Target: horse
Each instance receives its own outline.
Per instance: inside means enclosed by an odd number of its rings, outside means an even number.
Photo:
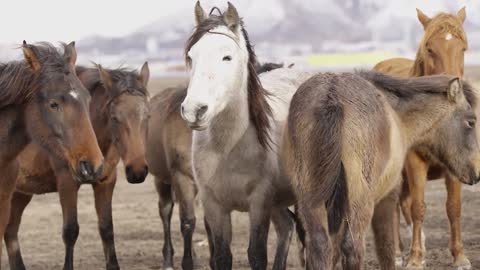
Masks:
[[[115,69],[104,69],[99,64],[97,68],[76,67],[76,72],[82,83],[88,90],[92,98],[90,109],[90,116],[99,146],[105,158],[104,170],[96,182],[92,183],[98,220],[98,227],[104,250],[106,262],[106,269],[119,269],[115,248],[112,215],[112,197],[117,178],[116,168],[121,158],[123,162],[128,182],[134,184],[143,182],[148,172],[148,168],[145,158],[145,144],[148,110],[148,96],[147,85],[150,71],[146,62],[139,72],[123,68]],[[5,240],[9,256],[11,270],[25,269],[18,241],[18,232],[23,212],[34,195],[54,192],[58,192],[62,209],[64,226],[62,234],[65,246],[65,256],[64,269],[73,269],[73,258],[74,246],[79,234],[79,227],[77,219],[77,197],[81,182],[75,181],[71,173],[53,162],[43,150],[34,144],[29,144],[19,156],[20,173],[12,200],[12,213],[5,234]]]
[[[277,249],[272,269],[285,269],[287,256],[294,223],[291,213],[287,207],[295,202],[293,191],[280,165],[278,158],[279,127],[285,122],[289,101],[294,92],[301,83],[308,78],[309,73],[288,69],[277,69],[264,74],[259,78],[255,70],[256,57],[243,24],[235,7],[230,2],[224,14],[206,16],[198,1],[195,8],[195,29],[185,45],[185,59],[191,74],[186,96],[180,106],[181,116],[192,130],[192,169],[204,210],[204,219],[210,247],[210,268],[215,269],[232,269],[232,257],[230,246],[232,237],[231,220],[231,211],[248,212],[250,221],[250,235],[248,251],[249,262],[252,269],[267,269],[267,239],[270,220],[272,220],[278,236]]]
[[[404,160],[411,146],[422,149],[464,183],[475,184],[480,180],[480,149],[477,142],[475,109],[477,99],[471,86],[457,77],[438,75],[403,79],[391,77],[380,73],[364,72],[336,74],[329,73],[315,75],[303,84],[292,98],[287,123],[284,131],[282,147],[282,160],[294,187],[297,200],[299,215],[306,232],[307,269],[333,269],[341,254],[344,269],[363,269],[364,245],[366,230],[372,223],[377,255],[381,269],[396,269],[393,226]]]
[[[425,213],[424,197],[426,180],[431,180],[445,177],[448,194],[446,207],[450,225],[451,236],[450,241],[450,250],[454,260],[454,266],[466,269],[471,267],[470,262],[464,253],[463,244],[461,238],[460,220],[461,214],[461,182],[430,160],[419,151],[414,150],[408,155],[405,170],[405,179],[400,197],[400,205],[407,224],[410,229],[413,222],[411,249],[405,264],[410,267],[421,268],[424,262],[424,235],[421,229]],[[456,76],[462,77],[464,73],[464,52],[468,47],[466,34],[463,29],[463,23],[466,17],[465,8],[461,8],[456,15],[441,13],[431,19],[421,11],[417,9],[418,18],[426,31],[417,51],[415,60],[400,58],[385,60],[375,65],[374,70],[392,75],[407,77],[413,77],[445,73]],[[396,236],[396,245],[398,261],[402,262],[401,255],[402,246],[399,230],[399,209],[397,209]]]
[[[0,154],[0,213],[0,235],[4,235],[10,214],[11,198],[15,188],[19,167],[17,157],[28,144],[32,143],[44,149],[49,157],[57,163],[64,163],[64,169],[74,176],[80,182],[92,182],[102,173],[104,161],[99,147],[87,112],[90,96],[77,77],[74,66],[77,58],[74,42],[61,45],[61,49],[47,43],[28,44],[24,41],[22,47],[24,59],[0,64],[0,146],[2,150]],[[0,259],[2,252],[2,245],[0,245]]]
[[[194,200],[198,191],[193,178],[191,163],[192,131],[181,117],[180,112],[180,106],[187,93],[187,86],[178,86],[166,89],[150,99],[150,115],[148,122],[147,144],[146,157],[150,168],[150,172],[155,178],[155,185],[159,198],[158,204],[160,217],[162,221],[164,234],[163,255],[163,269],[173,269],[173,257],[174,251],[171,238],[171,220],[174,204],[174,197],[179,203],[180,211],[181,231],[184,241],[184,252],[182,260],[182,269],[192,269],[194,264],[193,257],[192,235],[195,229],[196,220]],[[256,65],[256,70],[258,74],[266,72],[283,67],[283,64],[271,63],[265,63]]]

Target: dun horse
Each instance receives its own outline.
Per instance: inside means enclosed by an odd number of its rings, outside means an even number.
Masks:
[[[164,259],[163,269],[173,269],[173,258],[174,250],[172,245],[170,224],[174,205],[174,197],[179,203],[180,210],[181,230],[184,240],[184,253],[182,261],[182,269],[193,269],[193,256],[192,236],[195,229],[196,219],[194,205],[194,201],[197,191],[193,178],[191,163],[191,157],[192,131],[181,117],[180,112],[180,106],[188,92],[186,87],[181,86],[165,89],[150,100],[150,114],[148,125],[147,147],[146,154],[151,173],[155,176],[155,183],[159,198],[159,213],[162,221],[164,234],[163,255]],[[258,74],[283,67],[283,64],[269,63],[255,66]]]
[[[46,151],[47,155],[55,162],[64,164],[64,170],[71,174],[80,182],[89,182],[94,180],[102,173],[103,163],[103,157],[96,140],[87,111],[90,96],[78,78],[75,72],[76,52],[73,42],[67,45],[63,45],[63,53],[52,45],[45,43],[34,45],[27,44],[25,40],[22,47],[25,60],[0,64],[0,140],[1,144],[0,161],[0,235],[4,235],[5,229],[9,219],[12,193],[14,192],[19,168],[17,158],[21,151],[30,143],[37,145]]]
[[[107,70],[98,65],[98,69],[77,67],[76,71],[84,86],[89,90],[92,100],[90,107],[90,115],[98,143],[106,159],[103,172],[96,182],[91,182],[94,191],[95,205],[98,217],[98,226],[104,249],[107,269],[119,269],[115,250],[112,217],[112,196],[116,181],[116,166],[122,158],[128,182],[133,183],[143,183],[148,171],[145,159],[145,141],[148,110],[148,93],[146,88],[149,77],[148,66],[146,62],[139,73],[123,69]],[[58,191],[64,219],[63,238],[65,245],[65,260],[64,269],[73,269],[73,256],[74,246],[79,233],[79,227],[77,219],[77,196],[81,183],[73,179],[71,174],[61,163],[50,160],[44,151],[34,145],[30,145],[19,155],[20,168],[21,172],[17,185],[17,191],[12,198],[12,214],[5,234],[5,238],[11,269],[16,270],[25,269],[18,241],[18,232],[23,212],[34,194],[41,194]]]
[[[192,168],[199,190],[199,194],[204,208],[206,229],[208,233],[211,256],[210,266],[214,269],[232,269],[232,255],[230,249],[232,234],[230,213],[234,210],[248,212],[250,220],[250,237],[248,255],[251,269],[267,269],[267,239],[270,219],[271,217],[279,238],[273,269],[284,269],[293,228],[293,219],[286,206],[294,204],[294,197],[288,180],[283,173],[278,160],[278,143],[281,126],[286,117],[289,100],[299,85],[307,78],[307,74],[288,69],[278,69],[265,74],[259,79],[255,70],[256,58],[241,20],[235,8],[229,3],[228,8],[223,15],[207,17],[198,2],[195,9],[196,27],[185,48],[186,60],[192,74],[186,96],[181,106],[181,116],[193,130],[192,141]]]
[[[394,212],[398,199],[397,191],[400,184],[403,162],[410,147],[421,148],[463,182],[473,184],[480,180],[480,151],[475,130],[476,118],[474,111],[476,98],[470,86],[456,78],[441,75],[408,79],[395,79],[379,73],[362,72],[354,74],[318,74],[303,84],[292,98],[287,127],[284,133],[283,154],[286,166],[292,178],[298,201],[299,213],[307,234],[307,266],[311,269],[332,269],[341,254],[344,269],[363,269],[365,233],[371,221],[375,238],[376,248],[381,269],[395,269],[395,253],[393,228]]]
[[[451,236],[450,241],[450,250],[453,257],[455,266],[468,269],[471,265],[464,253],[461,237],[460,219],[461,215],[461,183],[454,177],[432,161],[419,149],[408,153],[405,166],[406,178],[400,199],[400,203],[406,222],[409,226],[413,223],[413,231],[411,249],[405,265],[412,267],[422,267],[424,260],[424,237],[421,229],[425,212],[424,196],[426,179],[438,179],[444,175],[448,192],[447,201],[447,213],[450,223]],[[417,10],[419,20],[425,29],[425,33],[414,61],[401,58],[386,60],[377,64],[374,69],[381,72],[404,77],[413,77],[445,73],[462,77],[464,72],[464,52],[467,48],[467,39],[462,25],[466,17],[465,10],[463,7],[456,15],[442,13],[432,18]],[[397,215],[396,232],[397,253],[401,253],[401,242],[399,232],[399,215]]]

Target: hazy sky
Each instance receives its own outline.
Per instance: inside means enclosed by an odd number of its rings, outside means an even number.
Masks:
[[[192,16],[184,19],[193,21],[193,8],[196,0],[79,0],[75,1],[67,0],[1,0],[0,27],[1,25],[0,43],[7,44],[20,44],[25,38],[28,42],[43,41],[48,41],[52,42],[78,40],[91,35],[99,35],[111,37],[122,36],[165,16],[175,14],[180,9],[187,9],[192,10]],[[437,5],[446,1],[430,0],[412,0],[408,1],[398,0],[389,0],[397,3],[403,13],[415,16],[413,7],[409,8],[408,14],[405,9],[405,2],[425,8],[428,14],[439,11]],[[469,10],[480,9],[480,0],[452,0],[447,2],[455,6],[461,6],[466,4]],[[226,6],[226,0],[201,0],[205,9],[214,4],[222,7]],[[261,1],[262,7],[268,6],[268,2],[274,2],[278,0],[255,0]],[[245,4],[244,0],[230,0],[237,5]],[[320,1],[318,0],[300,0],[304,1]],[[377,0],[363,0],[367,1],[379,1]]]
[[[79,0],[75,1],[67,0],[2,0],[0,18],[1,31],[0,36],[0,43],[20,43],[24,38],[31,42],[44,40],[52,42],[77,40],[93,34],[109,36],[121,36],[179,9],[186,5],[193,6],[194,1],[190,0],[101,0]]]

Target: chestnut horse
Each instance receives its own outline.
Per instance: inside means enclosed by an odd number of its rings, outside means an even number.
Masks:
[[[43,149],[54,162],[64,164],[64,169],[76,179],[81,182],[92,182],[102,173],[103,163],[103,156],[97,143],[87,110],[89,105],[90,95],[78,78],[75,71],[76,53],[74,42],[67,45],[62,43],[63,52],[48,43],[42,43],[34,45],[28,44],[24,40],[22,48],[25,60],[0,64],[0,146],[1,150],[0,155],[0,234],[4,235],[10,214],[11,198],[14,191],[19,170],[18,156],[27,145],[31,143]],[[2,251],[2,245],[0,245],[0,259]]]
[[[191,164],[191,157],[192,131],[181,117],[180,112],[180,106],[187,93],[187,87],[182,86],[165,89],[150,100],[150,116],[148,122],[147,145],[146,156],[151,172],[155,177],[155,184],[159,198],[158,205],[164,233],[163,255],[164,259],[163,269],[172,269],[174,249],[172,244],[170,227],[175,197],[179,204],[180,210],[181,232],[184,239],[184,252],[182,262],[182,269],[193,269],[193,253],[192,238],[196,222],[194,200],[198,190],[194,182]],[[259,74],[283,67],[283,64],[265,63],[255,67]]]
[[[425,211],[424,197],[426,180],[445,177],[448,194],[446,207],[451,229],[450,250],[454,258],[454,266],[468,269],[471,265],[464,253],[461,235],[460,217],[461,213],[461,183],[444,169],[428,159],[428,155],[422,154],[421,150],[415,150],[408,153],[405,168],[405,180],[400,198],[400,203],[407,225],[413,224],[411,247],[408,258],[405,264],[409,267],[422,268],[424,261],[424,238],[422,227]],[[466,17],[465,8],[461,8],[456,15],[441,13],[431,19],[417,8],[418,18],[425,30],[425,34],[421,42],[414,61],[401,58],[386,60],[377,64],[374,68],[377,71],[393,75],[405,77],[413,77],[445,73],[456,76],[462,77],[464,72],[464,52],[467,48],[467,39],[462,25]],[[397,214],[395,227],[397,256],[401,256],[401,243],[399,231],[399,214]]]
[[[95,200],[95,206],[98,217],[98,227],[104,249],[107,269],[119,269],[115,249],[112,216],[112,197],[117,177],[116,168],[119,161],[123,161],[128,182],[133,183],[142,183],[149,172],[145,159],[145,141],[148,110],[148,93],[146,88],[149,77],[149,70],[146,62],[139,73],[123,69],[117,69],[89,68],[77,67],[76,71],[81,81],[91,94],[92,100],[90,107],[90,115],[95,133],[101,150],[105,157],[105,166],[102,174],[98,181],[92,184]],[[18,232],[23,212],[34,194],[42,194],[58,191],[63,213],[63,238],[65,245],[65,260],[64,269],[73,269],[73,257],[74,245],[79,233],[79,227],[77,219],[77,196],[81,183],[74,180],[70,172],[63,167],[49,159],[45,152],[34,145],[29,145],[18,157],[21,172],[12,201],[12,212],[5,236],[11,269],[16,270],[25,269],[18,241]]]
[[[404,79],[393,78],[381,73],[362,72],[353,74],[317,74],[302,85],[295,94],[291,102],[288,120],[284,133],[282,156],[296,192],[298,211],[306,232],[307,269],[333,269],[341,253],[344,269],[363,269],[363,262],[366,231],[371,222],[375,238],[376,249],[381,269],[396,269],[393,227],[403,164],[408,151],[412,147],[421,148],[463,182],[473,184],[480,180],[480,150],[477,141],[475,108],[477,99],[471,86],[457,78],[441,75]]]

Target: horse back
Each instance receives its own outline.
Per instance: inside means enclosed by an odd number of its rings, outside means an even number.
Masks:
[[[410,76],[410,72],[413,67],[414,63],[414,61],[406,58],[391,58],[393,59],[388,59],[380,62],[375,65],[373,69],[376,71],[387,74],[406,78]]]

